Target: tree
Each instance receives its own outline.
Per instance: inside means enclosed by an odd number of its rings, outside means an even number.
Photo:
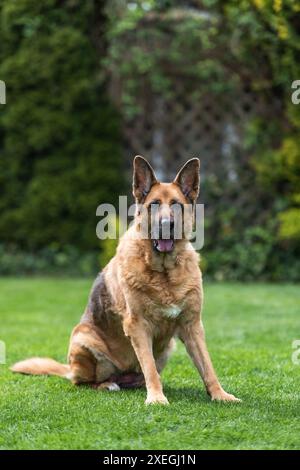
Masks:
[[[1,107],[0,124],[0,241],[6,244],[15,244],[26,250],[34,250],[47,246],[63,247],[72,244],[84,251],[100,246],[95,234],[97,205],[103,202],[115,203],[123,184],[120,147],[118,117],[108,99],[102,64],[106,52],[105,23],[105,1],[51,0],[40,2],[33,0],[2,0],[0,7],[0,76],[7,86],[7,105]]]

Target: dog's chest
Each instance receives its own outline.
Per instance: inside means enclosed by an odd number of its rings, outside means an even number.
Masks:
[[[184,309],[185,301],[184,299],[178,299],[174,298],[172,299],[157,299],[154,301],[150,301],[148,313],[155,321],[159,323],[162,319],[169,320],[176,320],[182,313]]]
[[[168,318],[173,319],[177,318],[182,311],[183,306],[181,305],[172,304],[167,306],[165,305],[161,306],[161,312],[163,316]]]
[[[188,292],[185,286],[184,281],[180,286],[176,285],[173,285],[168,282],[164,283],[162,278],[162,282],[157,286],[156,284],[154,291],[148,291],[149,311],[150,315],[152,312],[158,320],[162,318],[173,320],[177,319],[182,312],[185,304],[187,300]]]

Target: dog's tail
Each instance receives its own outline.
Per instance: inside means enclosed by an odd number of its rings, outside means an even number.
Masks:
[[[28,359],[17,363],[10,368],[13,372],[32,375],[54,375],[62,377],[67,377],[70,371],[70,366],[68,365],[61,364],[54,360],[49,358],[35,358]]]

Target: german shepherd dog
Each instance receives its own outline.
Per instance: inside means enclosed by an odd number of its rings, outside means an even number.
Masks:
[[[11,370],[15,372],[40,375],[44,374],[65,377],[75,384],[88,384],[97,389],[116,390],[146,385],[147,393],[146,404],[169,404],[164,394],[160,376],[173,348],[175,335],[181,339],[200,374],[211,399],[223,401],[239,401],[235,396],[224,391],[217,378],[206,345],[203,325],[200,317],[203,299],[202,280],[198,255],[193,248],[188,237],[184,236],[180,239],[174,238],[174,205],[194,205],[199,194],[200,162],[197,158],[190,159],[181,169],[172,183],[163,183],[158,181],[150,164],[141,155],[134,158],[133,192],[138,208],[134,222],[121,239],[114,257],[98,276],[92,288],[86,309],[79,323],[74,329],[71,336],[67,366],[50,359],[33,358],[15,364]],[[154,204],[158,207],[156,215],[160,229],[165,224],[170,225],[170,234],[167,239],[160,237],[161,229],[156,238],[139,237],[141,223]],[[192,222],[193,210],[189,218]]]

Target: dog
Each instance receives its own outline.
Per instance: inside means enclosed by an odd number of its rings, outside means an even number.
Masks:
[[[133,189],[137,210],[134,222],[120,240],[116,254],[95,280],[86,309],[79,324],[74,328],[71,336],[67,364],[63,365],[51,359],[33,358],[14,364],[12,371],[26,374],[43,375],[56,375],[67,378],[74,384],[88,384],[96,389],[109,390],[146,386],[147,394],[145,404],[169,404],[164,394],[160,376],[174,346],[174,337],[179,336],[201,376],[207,391],[212,400],[236,402],[241,400],[223,390],[217,378],[206,345],[201,315],[203,298],[202,277],[199,265],[199,256],[193,248],[188,236],[174,238],[174,205],[194,207],[199,193],[200,177],[200,161],[196,158],[190,159],[180,170],[172,183],[159,182],[150,163],[140,155],[134,158]],[[156,237],[141,237],[141,225],[153,206],[157,208],[154,216],[149,217],[146,226],[150,229],[154,219],[159,223]],[[161,238],[163,225],[169,225],[170,233],[168,238]],[[193,221],[193,210],[185,222],[191,229]]]

